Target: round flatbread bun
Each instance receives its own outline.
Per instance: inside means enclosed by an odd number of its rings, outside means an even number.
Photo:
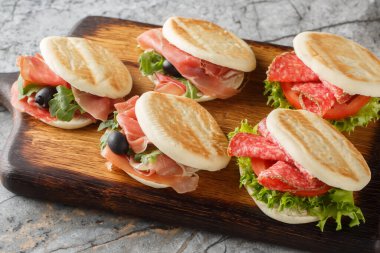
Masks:
[[[197,169],[213,171],[219,170],[226,167],[231,158],[227,154],[228,141],[226,137],[215,120],[208,111],[193,100],[188,98],[155,92],[146,92],[138,100],[135,108],[138,121],[143,131],[150,141],[160,150],[165,154],[177,162]]]
[[[258,200],[253,197],[254,190],[252,187],[246,186],[245,187],[246,189],[249,194],[252,198],[259,209],[265,214],[271,218],[285,223],[292,224],[300,224],[314,222],[319,220],[318,217],[309,215],[305,212],[300,212],[296,210],[285,209],[281,211],[281,212],[274,208],[269,208],[265,203]],[[240,173],[242,176],[243,172],[243,169],[239,168]]]
[[[40,120],[49,125],[59,128],[66,129],[70,130],[77,129],[87,126],[95,122],[94,121],[94,120],[89,118],[83,117],[74,117],[72,120],[67,122],[65,121],[58,120],[47,122],[42,119],[40,119]]]
[[[301,59],[303,63],[314,71],[320,78],[329,82],[344,90],[346,92],[353,95],[357,94],[374,97],[380,97],[380,59],[367,49],[358,44],[353,41],[337,35],[319,32],[304,32],[297,35],[293,40],[293,44],[296,55]]]
[[[132,78],[127,68],[118,58],[105,48],[89,40],[81,38],[52,36],[42,39],[40,43],[40,48],[42,56],[49,67],[59,76],[76,88],[80,90],[97,96],[106,97],[114,99],[124,97],[131,91],[132,85]]]
[[[345,190],[352,191],[358,191],[368,184],[371,178],[371,172],[365,160],[361,154],[348,139],[325,120],[315,114],[305,110],[274,109],[267,117],[267,127],[272,136],[284,149],[293,159],[312,175],[328,185]]]
[[[230,32],[213,23],[203,20],[179,17],[171,17],[163,24],[163,35],[169,42],[183,51],[196,57],[218,65],[245,72],[253,71],[256,67],[256,61],[254,53],[248,44]]]

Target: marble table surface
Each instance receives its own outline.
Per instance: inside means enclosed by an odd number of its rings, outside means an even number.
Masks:
[[[244,38],[287,45],[291,45],[292,38],[299,32],[307,30],[330,32],[340,34],[353,39],[367,47],[380,57],[380,0],[307,0],[248,0],[228,1],[206,0],[201,1],[161,0],[140,1],[136,0],[123,1],[99,0],[95,1],[85,0],[0,0],[0,72],[8,72],[17,71],[15,60],[18,54],[32,54],[38,51],[38,44],[41,38],[50,35],[66,35],[81,18],[90,15],[100,15],[156,24],[162,24],[167,17],[175,15],[203,18],[217,23]],[[77,208],[25,198],[13,194],[0,185],[0,252],[188,252],[294,252],[295,250],[267,244],[235,238],[226,235],[179,227],[173,227],[128,216],[111,214],[101,211]],[[11,115],[0,104],[0,153],[12,128]]]

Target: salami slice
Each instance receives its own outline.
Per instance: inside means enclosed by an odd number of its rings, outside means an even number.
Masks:
[[[334,95],[328,88],[318,81],[317,83],[298,83],[293,86],[292,90],[300,93],[299,97],[299,101],[303,109],[316,113],[322,117],[329,109],[331,109],[336,102]]]
[[[239,133],[234,136],[230,142],[228,149],[229,155],[233,156],[242,157],[260,158],[266,160],[278,160],[287,162],[291,162],[289,158],[283,150],[276,144],[265,138],[265,137],[247,133]]]
[[[268,79],[269,81],[288,82],[304,83],[307,82],[320,82],[319,77],[308,67],[299,59],[294,52],[288,52],[280,55],[276,57],[270,66],[267,73]]]
[[[319,191],[320,189],[325,187],[325,184],[316,178],[312,178],[308,177],[293,165],[287,163],[282,161],[278,161],[273,165],[269,168],[260,173],[258,177],[258,182],[265,187],[272,190],[285,191],[289,191],[293,192],[298,191]]]
[[[344,92],[343,89],[340,88],[332,84],[331,83],[324,80],[321,80],[321,81],[325,87],[329,89],[333,94],[338,103],[341,104],[345,103],[351,99],[353,97],[347,93]]]

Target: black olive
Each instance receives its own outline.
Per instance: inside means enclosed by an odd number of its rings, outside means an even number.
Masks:
[[[129,148],[129,144],[127,141],[125,136],[121,133],[117,131],[114,131],[110,133],[107,140],[107,143],[109,147],[115,154],[122,155],[127,154]]]
[[[165,73],[175,77],[182,77],[182,76],[178,71],[169,61],[165,60],[164,60],[163,64],[163,68]]]
[[[40,107],[44,108],[48,108],[49,106],[49,102],[53,97],[54,94],[58,92],[57,91],[55,87],[45,87],[38,91],[35,96],[35,101]]]

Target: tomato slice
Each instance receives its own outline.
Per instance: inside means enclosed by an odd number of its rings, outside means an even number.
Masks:
[[[360,95],[356,95],[356,96],[347,102],[348,103],[338,104],[334,105],[329,111],[327,111],[323,118],[333,120],[337,120],[344,119],[348,117],[352,116],[358,113],[360,109],[364,106],[370,101],[371,97],[364,96]]]
[[[327,111],[323,118],[331,120],[340,120],[354,115],[364,106],[368,103],[371,97],[364,96],[360,95],[355,95],[352,99],[345,103],[341,104],[335,104],[331,109]],[[294,83],[281,83],[281,87],[285,96],[288,101],[294,108],[299,109],[303,109],[299,101],[299,94],[291,89]]]
[[[281,188],[287,189],[294,195],[302,197],[308,197],[319,196],[325,193],[332,188],[329,186],[325,184],[320,188],[311,190],[304,190],[300,191],[294,190],[294,188],[286,184],[280,180],[272,180],[273,182],[271,183],[279,184],[283,184]],[[265,159],[255,158],[251,158],[251,165],[254,172],[256,176],[260,175],[260,173],[272,166],[276,161],[264,160]]]
[[[252,168],[256,176],[260,175],[260,173],[270,167],[274,162],[258,158],[251,158],[251,162]]]

